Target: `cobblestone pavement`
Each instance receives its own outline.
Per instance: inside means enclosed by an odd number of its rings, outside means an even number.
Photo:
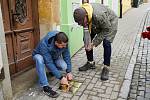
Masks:
[[[75,79],[76,80],[82,83],[82,84],[79,90],[74,94],[61,92],[58,88],[59,83],[56,79],[52,81],[49,82],[53,89],[58,91],[60,94],[60,96],[53,100],[126,100],[128,96],[130,86],[131,82],[134,65],[136,61],[137,52],[136,48],[134,48],[136,41],[137,34],[140,30],[138,29],[143,26],[141,26],[141,22],[143,22],[143,16],[145,15],[146,11],[147,8],[150,7],[150,3],[149,3],[141,5],[139,8],[133,8],[126,13],[121,20],[120,18],[119,21],[119,25],[118,32],[112,45],[113,50],[112,55],[110,73],[109,77],[110,77],[108,81],[102,81],[100,80],[100,76],[103,59],[103,50],[102,45],[94,49],[94,56],[96,63],[97,68],[94,70],[89,70],[85,72],[80,72],[79,73],[78,68],[86,63],[86,58],[84,49],[81,49],[72,59],[73,70],[73,74]],[[14,97],[14,100],[45,100],[50,99],[48,100],[52,100],[54,99],[48,97],[43,94],[37,84],[31,88],[27,91],[16,97]],[[143,66],[141,70],[145,70]],[[143,57],[141,53],[142,59]],[[132,52],[135,51],[135,53]]]
[[[137,37],[135,46],[137,46],[138,53],[134,69],[133,76],[130,88],[131,88],[130,92],[129,93],[128,100],[150,100],[150,41],[147,39],[143,39],[139,37]],[[146,26],[150,26],[150,11],[148,11],[148,13],[146,15],[147,19],[146,17],[144,28],[143,26],[143,31],[145,31],[146,30]]]

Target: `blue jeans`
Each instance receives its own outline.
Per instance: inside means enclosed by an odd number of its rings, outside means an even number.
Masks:
[[[111,49],[111,42],[105,39],[103,41],[104,55],[103,53],[104,60],[103,64],[109,66],[110,66],[111,54],[112,50]]]
[[[42,56],[43,55],[37,54],[33,56],[33,60],[35,61],[36,65],[36,70],[39,78],[39,82],[42,87],[45,86],[49,85],[48,80],[46,74],[45,65],[44,60]],[[65,61],[61,58],[60,58],[56,60],[54,60],[54,62],[55,64],[58,69],[65,70],[67,69],[67,65]]]

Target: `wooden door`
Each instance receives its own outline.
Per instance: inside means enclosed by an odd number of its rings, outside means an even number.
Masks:
[[[36,45],[39,40],[38,14],[38,7],[37,0],[2,0],[2,11],[4,23],[4,27],[6,39],[6,44],[7,48],[8,58],[10,69],[11,76],[17,73],[19,73],[28,69],[32,67],[33,63],[32,58],[32,53],[33,49]]]

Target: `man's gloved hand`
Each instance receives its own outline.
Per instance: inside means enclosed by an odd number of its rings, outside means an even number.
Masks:
[[[73,79],[73,75],[71,73],[67,73],[66,77],[68,81],[71,81]]]
[[[64,84],[69,85],[68,81],[66,77],[63,77],[60,82],[62,84]]]

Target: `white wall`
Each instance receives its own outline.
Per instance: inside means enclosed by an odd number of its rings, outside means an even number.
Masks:
[[[103,0],[105,6],[106,4],[108,7],[108,0]],[[114,1],[115,1],[116,0],[114,0]]]
[[[114,10],[114,11],[118,16],[118,2],[120,1],[116,0],[112,0],[112,10]]]
[[[90,3],[95,3],[95,0],[89,0]]]

